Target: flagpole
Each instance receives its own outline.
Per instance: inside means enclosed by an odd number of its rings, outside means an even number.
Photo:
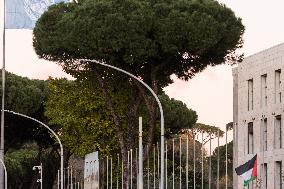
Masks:
[[[6,0],[3,0],[3,38],[2,40],[3,44],[2,51],[3,49],[2,60],[3,60],[2,65],[2,95],[1,120],[1,133],[0,138],[1,136],[0,155],[0,160],[1,158],[4,162],[4,113],[5,105],[4,107],[5,99],[5,57],[6,51],[5,44],[6,34],[5,30],[6,22]],[[3,189],[4,189],[4,177],[3,173],[4,173],[3,167],[1,167],[0,170],[0,188]]]
[[[210,132],[210,136],[209,151],[209,180],[208,178],[209,181],[208,186],[209,184],[209,189],[211,189],[211,174],[212,170],[211,165],[212,165],[211,158],[211,149],[212,143],[211,139],[212,139],[211,133]]]
[[[227,155],[228,151],[227,138],[227,124],[226,127],[226,134],[225,132],[226,136],[226,140],[225,138],[226,142],[226,149],[225,147],[226,151],[226,155],[225,157],[226,159],[226,163],[225,161],[226,165],[226,171],[225,175],[226,173],[225,178],[225,188],[228,189],[228,153]]]
[[[193,189],[196,189],[196,149],[195,138],[195,134],[193,131],[193,158],[194,156],[193,161],[194,174],[193,183]]]
[[[201,178],[202,176],[201,181],[202,179],[201,185],[201,189],[203,189],[203,183],[204,179],[203,176],[204,178],[203,169],[203,165],[204,167],[203,160],[203,155],[204,151],[203,150],[204,146],[203,139],[203,131],[202,133],[202,138],[201,143],[202,141],[201,145],[202,144],[201,154],[202,160],[201,165],[202,163],[201,167],[202,171],[202,175]]]
[[[218,146],[217,150],[218,148],[217,155],[217,189],[219,189],[219,178],[220,166],[219,168],[220,164],[220,159],[219,161],[220,157],[220,148],[219,144],[220,140],[220,134],[218,129]]]

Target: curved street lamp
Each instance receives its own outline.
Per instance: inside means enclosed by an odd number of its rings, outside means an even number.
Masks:
[[[7,170],[5,164],[2,159],[0,159],[0,163],[1,163],[4,169],[5,173],[5,189],[7,189]]]
[[[26,115],[12,111],[8,110],[4,110],[5,112],[20,116],[30,119],[40,124],[49,130],[55,137],[59,143],[60,147],[61,169],[61,189],[63,189],[63,146],[57,134],[48,126],[42,122],[36,119]],[[7,178],[6,176],[5,178]]]
[[[164,187],[164,147],[164,118],[162,106],[160,101],[158,97],[154,91],[152,90],[150,86],[134,75],[124,70],[111,65],[100,62],[96,60],[84,59],[79,59],[79,61],[90,62],[94,63],[107,67],[114,69],[120,72],[124,73],[129,76],[133,78],[139,82],[147,88],[151,93],[154,97],[158,104],[160,110],[161,126],[161,160],[160,158],[161,165],[161,169],[160,167],[161,174],[160,189],[163,189]]]

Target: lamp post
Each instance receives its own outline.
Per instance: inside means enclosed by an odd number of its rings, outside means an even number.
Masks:
[[[36,119],[26,115],[12,111],[8,110],[3,110],[8,113],[9,113],[23,117],[30,119],[40,124],[46,128],[54,135],[58,142],[60,146],[61,166],[61,189],[63,189],[63,162],[64,164],[63,159],[63,146],[57,134],[48,126],[42,122]]]
[[[150,86],[140,79],[134,75],[124,70],[111,65],[100,62],[96,60],[84,59],[79,59],[79,61],[96,63],[97,64],[114,69],[120,72],[124,73],[129,76],[133,78],[139,82],[147,88],[151,93],[154,97],[158,104],[160,110],[161,128],[161,154],[160,161],[161,165],[160,169],[161,173],[160,178],[161,176],[160,185],[160,189],[164,189],[164,150],[165,146],[164,145],[164,118],[162,106],[160,101],[158,97],[154,91],[152,90]]]
[[[38,181],[36,182],[40,182],[40,189],[44,188],[43,187],[43,176],[42,163],[38,166],[34,166],[33,169],[34,170],[38,170],[38,171],[40,174],[40,178],[36,180]]]
[[[1,158],[0,161],[4,169],[5,173],[5,189],[7,189],[7,170],[5,164]]]

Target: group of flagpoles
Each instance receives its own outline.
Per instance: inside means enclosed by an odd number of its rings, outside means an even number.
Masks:
[[[64,183],[63,185],[63,189],[82,189],[84,188],[84,184],[83,181],[78,181],[77,179],[76,172],[73,168],[72,166],[64,169],[64,174],[63,179]],[[58,189],[60,189],[60,170],[58,170],[57,177],[57,185]],[[66,182],[67,180],[67,184]]]
[[[128,149],[128,156],[127,167],[129,174],[129,179],[130,181],[128,187],[125,189],[144,188],[139,184],[143,184],[143,177],[148,181],[145,181],[145,188],[151,189],[149,188],[157,189],[157,185],[159,178],[159,151],[155,149],[159,147],[159,144],[152,146],[152,150],[149,150],[151,153],[148,157],[145,163],[147,163],[145,171],[143,168],[142,139],[142,130],[139,129],[139,150]],[[184,140],[182,137],[171,139],[172,143],[172,172],[170,176],[172,176],[171,181],[172,189],[181,188],[185,185],[186,189],[191,188],[196,188],[196,159],[198,159],[198,156],[196,156],[196,139],[198,142],[198,134],[194,134],[192,139],[193,145],[193,165],[194,169],[193,180],[193,186],[189,186],[188,181],[189,157],[189,139],[190,141],[188,134]],[[121,167],[123,163],[122,159],[119,158],[119,154],[117,154],[116,164],[114,166],[112,157],[106,156],[107,170],[106,168],[107,177],[105,178],[107,189],[112,189],[114,188],[112,184],[116,183],[116,189],[120,188],[118,183],[123,181],[123,166]],[[203,177],[204,171],[204,146],[208,141],[210,146],[213,139],[210,134],[206,137],[211,139],[204,142],[204,133],[200,133],[202,142],[201,143],[201,157],[202,181],[201,185],[204,189],[204,181]],[[166,151],[165,152],[165,182],[165,189],[168,189],[169,185],[168,164],[168,141],[166,141],[165,146]],[[220,137],[218,132],[217,137],[218,141],[217,162],[217,189],[220,187],[219,180],[220,162],[219,161],[220,156],[219,143]],[[209,163],[209,167],[208,188],[211,188],[212,174],[212,166],[210,161],[211,151],[210,147],[210,153],[208,157]],[[183,169],[183,165],[182,154],[186,155],[185,170]],[[186,182],[185,184],[182,178],[185,171],[186,173]],[[118,174],[119,169],[121,172],[121,180],[119,181]],[[182,153],[183,145],[186,145],[186,151]],[[112,179],[114,174],[116,174],[116,181]],[[150,168],[150,161],[153,163]],[[149,149],[149,145],[145,147]],[[147,174],[143,175],[144,171]],[[123,186],[121,184],[121,189]],[[142,126],[142,119],[141,124]],[[140,126],[140,120],[139,123]],[[226,166],[227,169],[227,163]]]

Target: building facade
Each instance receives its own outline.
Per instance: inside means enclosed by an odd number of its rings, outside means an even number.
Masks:
[[[233,68],[233,111],[234,133],[234,168],[246,162],[256,154],[258,155],[258,180],[250,184],[249,188],[255,188],[261,182],[261,189],[280,189],[284,188],[284,170],[283,166],[284,162],[284,126],[283,128],[284,110],[284,82],[284,43],[248,57],[241,63],[237,67]],[[243,180],[234,173],[234,189],[243,189]]]

